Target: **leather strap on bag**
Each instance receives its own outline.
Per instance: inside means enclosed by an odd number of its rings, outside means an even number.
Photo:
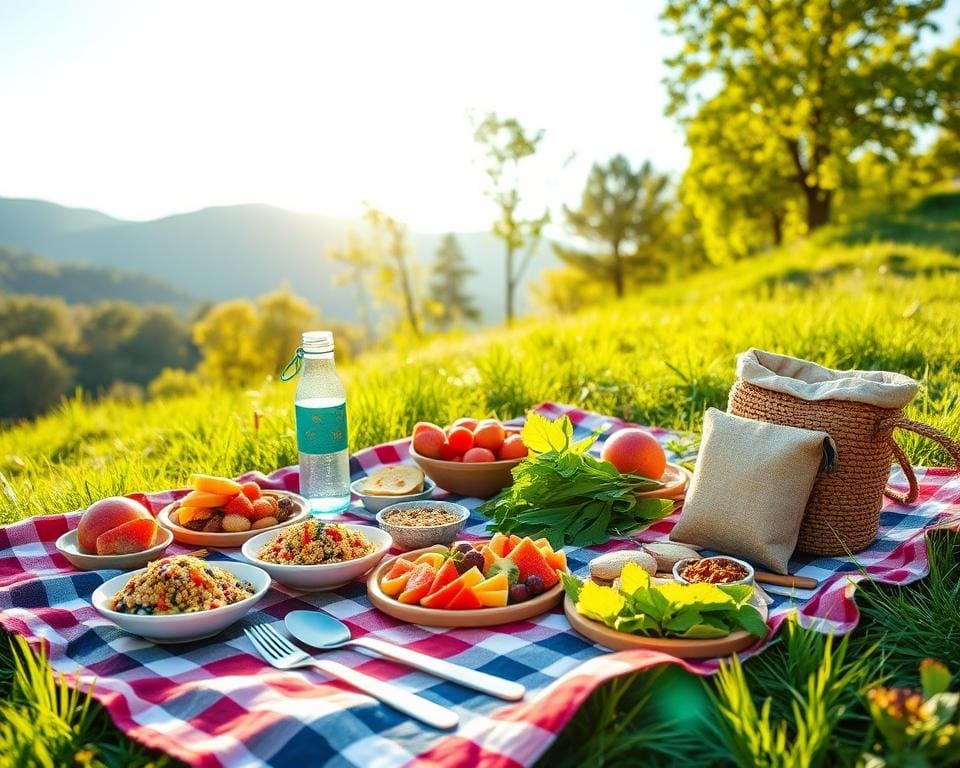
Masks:
[[[952,459],[955,470],[960,471],[960,445],[942,432],[926,424],[902,417],[898,417],[892,420],[892,429],[902,429],[913,432],[934,441],[946,449]],[[915,502],[919,494],[919,485],[912,466],[899,444],[891,437],[893,453],[907,480],[908,484],[907,492],[899,491],[887,485],[884,492],[888,497],[902,503],[911,504]],[[890,426],[890,421],[885,421],[879,425],[883,428]]]

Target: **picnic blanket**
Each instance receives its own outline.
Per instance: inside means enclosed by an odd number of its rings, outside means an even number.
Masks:
[[[197,766],[298,765],[306,759],[313,765],[379,767],[435,765],[528,766],[537,760],[591,692],[605,680],[662,663],[678,663],[693,673],[707,674],[717,669],[717,662],[682,662],[660,653],[642,650],[610,653],[573,633],[560,608],[529,621],[482,629],[438,629],[402,624],[371,607],[361,581],[329,593],[304,594],[274,586],[246,618],[214,639],[164,647],[124,633],[98,614],[88,601],[93,590],[116,571],[82,572],[74,570],[54,548],[56,538],[77,524],[79,513],[34,518],[0,529],[0,623],[5,629],[46,643],[53,668],[92,688],[117,725],[131,737]],[[283,632],[282,618],[290,610],[319,607],[347,623],[355,635],[371,635],[525,684],[529,693],[523,702],[509,704],[417,671],[349,649],[329,652],[330,657],[378,678],[390,680],[459,712],[462,722],[455,732],[442,733],[421,725],[314,670],[280,672],[266,665],[242,634],[241,627],[267,621]],[[820,629],[847,633],[859,620],[852,587],[862,570],[878,581],[904,585],[928,573],[922,533],[931,526],[960,521],[960,478],[941,469],[918,470],[922,496],[912,508],[889,503],[882,514],[880,539],[855,559],[827,558],[794,561],[790,572],[813,576],[822,582],[817,590],[776,596],[770,614],[773,632],[790,612]],[[548,402],[536,409],[552,419],[566,413],[575,425],[578,438],[596,430],[606,436],[625,425],[619,420]],[[351,459],[354,479],[381,466],[409,460],[406,440],[365,449]],[[582,576],[595,553],[631,545],[617,540],[590,550],[568,549],[570,568]],[[298,489],[298,473],[294,466],[268,475],[246,474],[275,489]],[[187,492],[183,490],[132,495],[155,511]],[[655,524],[638,537],[646,542],[666,537],[677,515]],[[486,536],[484,519],[473,514],[464,538]],[[343,519],[370,521],[373,517],[355,505]],[[238,549],[211,553],[210,559],[240,558]],[[674,435],[652,429],[664,444]],[[185,552],[190,548],[174,545],[169,552]],[[462,499],[472,509],[480,500]]]

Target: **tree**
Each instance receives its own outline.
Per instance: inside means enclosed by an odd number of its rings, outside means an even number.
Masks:
[[[718,81],[723,98],[742,112],[749,112],[777,142],[775,162],[780,176],[790,179],[804,201],[806,228],[812,231],[828,222],[833,198],[858,150],[875,146],[901,157],[913,146],[912,127],[934,121],[938,115],[938,80],[926,69],[917,45],[921,31],[930,24],[927,16],[943,5],[943,0],[859,2],[812,0],[802,3],[784,3],[773,0],[669,0],[662,18],[684,41],[683,50],[666,62],[672,69],[669,112],[689,121],[685,107],[700,106],[702,89]],[[719,124],[695,139],[698,145],[719,141]]]
[[[192,340],[190,327],[168,307],[148,307],[140,313],[135,325],[115,349],[114,355],[120,363],[116,378],[126,382],[145,385],[154,379],[165,368],[191,368],[196,364],[198,355]]]
[[[445,329],[464,320],[471,321],[479,321],[481,313],[474,303],[473,297],[465,292],[465,280],[476,272],[467,263],[456,237],[451,233],[444,236],[437,253],[433,268],[433,280],[430,286],[430,297],[439,306],[437,321],[440,327]]]
[[[110,301],[96,304],[82,315],[81,328],[82,349],[74,361],[77,368],[77,382],[83,389],[94,393],[105,391],[110,384],[124,376],[125,361],[118,351],[140,323],[143,316],[140,308],[128,302]]]
[[[73,347],[77,340],[76,322],[70,309],[61,299],[28,295],[12,295],[0,298],[0,340],[11,340],[21,336],[41,339],[56,349],[67,349]]]
[[[374,253],[355,232],[348,232],[344,247],[332,247],[327,250],[331,260],[346,267],[345,271],[334,276],[333,281],[334,285],[349,285],[353,287],[355,296],[355,305],[362,328],[365,346],[373,342],[373,333],[370,302],[371,286],[370,279],[376,267],[376,258]]]
[[[251,301],[243,299],[216,304],[194,327],[193,335],[202,357],[199,369],[202,375],[209,380],[234,385],[248,384],[265,371],[258,340],[259,320],[256,307]]]
[[[306,300],[295,295],[286,287],[260,297],[256,301],[256,309],[258,317],[256,336],[262,362],[261,368],[265,375],[279,373],[294,351],[300,346],[303,332],[312,329],[318,321],[317,312]]]
[[[374,262],[378,266],[381,297],[389,299],[397,296],[402,314],[413,335],[419,337],[421,333],[419,308],[414,292],[411,267],[407,260],[410,250],[407,234],[407,227],[392,217],[366,203],[366,210],[364,218],[372,229]]]
[[[578,209],[564,208],[567,224],[576,235],[590,243],[600,244],[601,252],[583,251],[555,244],[554,249],[563,261],[581,271],[612,283],[616,297],[623,298],[628,274],[638,275],[642,269],[646,278],[661,274],[664,266],[658,260],[657,247],[664,234],[669,203],[665,197],[669,177],[656,173],[648,161],[634,171],[625,155],[616,155],[606,165],[594,164],[588,176]]]
[[[586,309],[600,305],[609,292],[606,284],[579,270],[569,266],[543,270],[536,282],[530,286],[530,294],[534,305],[543,313],[567,316]]]
[[[0,342],[0,419],[28,418],[44,412],[61,398],[71,386],[72,373],[69,367],[43,339],[22,336],[10,341]]]
[[[495,113],[490,113],[476,126],[474,138],[485,151],[487,162],[486,173],[489,180],[487,195],[498,207],[500,214],[492,226],[492,233],[505,243],[505,300],[507,325],[512,324],[515,314],[515,296],[516,290],[539,244],[543,229],[549,220],[549,212],[546,208],[541,215],[529,218],[523,218],[521,203],[519,169],[524,160],[534,155],[544,135],[542,129],[528,134],[515,118],[499,119]]]

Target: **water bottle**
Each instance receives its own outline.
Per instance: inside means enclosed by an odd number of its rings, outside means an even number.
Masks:
[[[345,390],[335,368],[333,334],[327,330],[302,333],[302,354],[298,349],[298,358],[302,356],[302,373],[295,393],[295,409],[299,458],[300,492],[308,501],[313,515],[334,515],[346,510],[350,502],[350,480]]]

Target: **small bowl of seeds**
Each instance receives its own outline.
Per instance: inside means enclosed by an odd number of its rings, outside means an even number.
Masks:
[[[439,544],[450,545],[465,526],[470,513],[466,507],[452,502],[423,500],[397,503],[384,508],[375,516],[380,528],[391,535],[397,547],[407,550],[419,549]]]

